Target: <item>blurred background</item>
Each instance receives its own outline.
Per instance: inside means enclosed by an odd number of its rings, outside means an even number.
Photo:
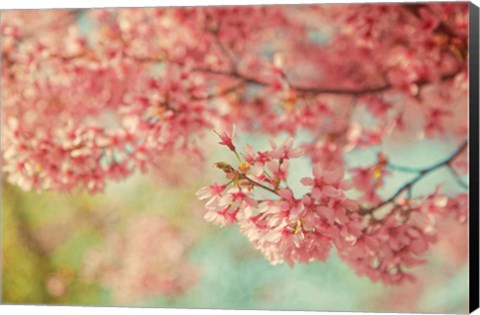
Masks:
[[[216,161],[233,161],[233,157],[216,145],[217,139],[212,135],[205,142],[211,148],[204,170],[178,158],[171,162],[165,173],[138,175],[119,183],[111,183],[104,194],[95,195],[24,192],[8,184],[3,183],[2,212],[2,290],[4,303],[80,305],[130,305],[156,307],[347,311],[420,312],[451,312],[468,311],[468,247],[466,226],[452,224],[439,232],[440,240],[429,252],[426,265],[413,269],[418,278],[417,283],[394,287],[372,282],[366,278],[356,276],[352,270],[336,256],[334,250],[327,262],[316,262],[291,268],[286,265],[271,266],[235,227],[220,229],[203,220],[203,204],[197,201],[194,192],[204,185],[213,181],[222,181],[222,174],[211,165]],[[403,164],[420,167],[434,163],[449,154],[453,145],[447,142],[424,141],[413,145],[396,141],[387,146]],[[459,189],[449,178],[449,172],[440,170],[423,181],[416,192],[430,191],[433,183],[444,182],[446,191],[454,192]],[[310,167],[305,159],[292,162],[290,177],[293,189],[300,189],[300,185],[293,184],[310,172]],[[367,165],[375,160],[375,152],[364,150],[349,154],[348,159],[350,166]],[[165,274],[182,287],[165,290],[164,282],[157,290],[147,279],[159,278],[160,284]],[[266,137],[240,137],[238,144],[250,143],[260,150],[268,146]],[[408,173],[387,177],[387,186],[392,191],[409,178]],[[165,230],[165,225],[176,233],[154,233],[156,228]],[[180,251],[179,257],[168,257],[168,253]]]

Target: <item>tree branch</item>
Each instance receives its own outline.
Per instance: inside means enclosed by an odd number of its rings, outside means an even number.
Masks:
[[[266,186],[253,180],[245,175],[242,175],[241,177],[249,182],[253,185],[268,191],[276,195],[279,195],[277,191]]]
[[[410,189],[419,181],[432,172],[440,168],[445,166],[449,166],[452,161],[456,158],[466,149],[469,143],[466,140],[457,150],[446,159],[432,166],[425,169],[419,171],[417,176],[412,179],[399,188],[392,196],[375,206],[371,208],[365,208],[360,210],[360,214],[370,214],[376,210],[382,207],[395,201],[395,199],[401,195],[405,191]]]
[[[217,92],[208,94],[204,96],[196,97],[192,97],[192,100],[199,101],[206,100],[210,100],[219,97],[224,96],[230,93],[232,93],[240,89],[245,85],[245,81],[243,81],[238,82],[240,83],[234,84],[228,88],[225,89]]]
[[[467,184],[463,181],[459,174],[458,174],[450,163],[448,165],[448,169],[452,175],[454,179],[458,185],[465,189],[467,189],[469,188]]]
[[[195,66],[188,69],[192,72],[200,72],[215,75],[226,76],[234,79],[238,79],[239,83],[233,85],[229,88],[223,91],[217,93],[209,94],[203,97],[193,97],[193,100],[208,100],[223,96],[239,89],[246,84],[250,84],[265,87],[272,86],[271,82],[266,81],[243,74],[234,69],[227,71],[209,67]],[[311,87],[298,86],[293,84],[289,84],[290,88],[300,94],[311,95],[327,94],[353,96],[355,97],[359,96],[384,92],[396,88],[390,83],[371,87],[353,88],[333,88]],[[124,52],[123,56],[141,63],[168,63],[183,67],[189,66],[186,62],[163,57],[139,56],[135,56]],[[66,62],[86,57],[82,53],[81,55],[69,56],[53,55],[53,57],[60,59]],[[445,74],[440,77],[440,81],[447,81],[451,80],[462,71],[458,69],[450,73]],[[433,82],[422,79],[412,82],[420,88]],[[10,60],[13,65],[16,61]]]
[[[368,87],[352,89],[336,88],[306,87],[299,86],[292,84],[289,85],[292,89],[301,94],[310,94],[314,95],[323,94],[330,94],[356,96],[384,92],[394,88],[392,84],[388,83],[374,87]],[[241,80],[245,84],[251,84],[261,86],[270,86],[272,83],[252,77],[248,76],[237,71],[227,71],[215,69],[207,67],[194,67],[189,70],[195,72],[202,72],[214,75],[228,76],[232,78]],[[157,63],[171,63],[180,66],[186,66],[185,62],[163,58],[137,57],[128,55],[128,57],[140,62]],[[457,70],[453,72],[445,74],[439,79],[442,81],[448,81],[454,78],[461,70]],[[432,82],[430,81],[422,79],[415,82],[414,83],[420,87],[430,84]]]
[[[390,170],[407,173],[414,173],[419,174],[422,170],[420,169],[412,168],[401,166],[394,165],[389,163],[387,166]],[[449,171],[452,175],[455,180],[459,185],[460,186],[465,189],[468,189],[468,184],[467,184],[463,181],[461,177],[456,171],[451,164],[450,162],[447,166]]]

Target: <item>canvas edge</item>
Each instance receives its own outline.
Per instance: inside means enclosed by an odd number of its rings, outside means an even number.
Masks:
[[[469,267],[470,276],[469,289],[470,294],[469,301],[469,311],[472,312],[479,308],[479,209],[479,112],[479,7],[470,1],[469,6],[469,85],[469,141],[470,189],[469,197],[470,207],[470,217],[469,222],[470,228],[469,239],[470,243],[469,260],[470,258]]]

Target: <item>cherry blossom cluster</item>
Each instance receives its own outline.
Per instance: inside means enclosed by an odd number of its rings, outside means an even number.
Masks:
[[[408,269],[425,262],[420,257],[436,239],[435,232],[436,216],[452,212],[460,220],[465,220],[466,194],[450,199],[437,191],[429,196],[418,199],[409,198],[397,200],[387,213],[379,216],[373,213],[382,208],[382,201],[375,193],[382,180],[388,162],[385,156],[379,154],[378,161],[373,168],[354,168],[352,180],[345,180],[343,169],[339,167],[327,169],[320,163],[313,165],[313,177],[302,178],[301,183],[309,191],[298,198],[287,184],[290,160],[304,155],[303,150],[293,147],[293,138],[289,138],[280,145],[270,140],[270,150],[256,151],[247,144],[243,153],[238,151],[234,143],[235,129],[219,134],[220,144],[228,148],[237,158],[238,166],[222,162],[215,163],[218,168],[224,172],[228,182],[224,184],[215,183],[198,190],[197,197],[201,200],[205,200],[206,220],[222,227],[237,223],[242,232],[259,251],[273,264],[287,262],[291,267],[296,263],[309,263],[316,260],[325,261],[332,247],[336,247],[338,253],[358,274],[367,276],[374,281],[381,281],[387,284],[399,284],[407,280],[414,281],[414,277]],[[365,193],[364,201],[381,205],[373,208],[362,208],[360,203],[347,197],[346,192],[353,188]]]
[[[446,196],[433,195],[419,200],[404,199],[392,208],[388,214],[379,219],[373,216],[367,217],[368,223],[354,243],[337,243],[338,254],[360,275],[365,275],[374,281],[379,280],[387,284],[399,284],[405,281],[414,281],[415,277],[409,272],[409,268],[426,263],[421,257],[436,240],[435,211],[445,211],[447,198]]]
[[[433,4],[411,5],[392,4],[388,5],[273,6],[190,8],[102,9],[84,11],[54,10],[40,16],[36,11],[5,12],[2,22],[2,125],[3,169],[9,181],[26,189],[66,191],[83,188],[91,192],[103,191],[106,181],[126,178],[136,171],[158,166],[157,157],[179,153],[201,155],[198,144],[206,130],[234,123],[243,129],[274,135],[287,131],[293,136],[300,131],[312,133],[312,140],[303,147],[314,162],[342,161],[344,152],[360,147],[378,145],[383,137],[400,132],[432,137],[465,132],[466,94],[466,41],[468,21],[466,4]],[[375,118],[375,123],[361,123],[358,108],[364,109]],[[93,31],[85,33],[79,21],[86,18]],[[314,38],[328,37],[328,46]],[[452,110],[450,104],[456,104],[461,110]],[[343,25],[336,32],[333,25]]]
[[[200,155],[194,144],[198,131],[211,126],[209,119],[212,113],[195,93],[204,89],[202,77],[188,76],[184,72],[172,67],[164,69],[166,80],[150,74],[148,68],[138,66],[131,61],[110,61],[106,63],[93,57],[82,57],[65,63],[66,55],[59,59],[54,56],[59,53],[56,47],[47,47],[39,40],[36,44],[21,51],[5,51],[5,58],[13,63],[5,69],[2,99],[3,122],[2,127],[3,169],[9,181],[27,190],[38,190],[71,191],[79,187],[92,192],[102,191],[107,180],[118,180],[126,178],[136,170],[147,171],[149,166],[155,166],[161,158],[179,152]],[[15,32],[5,25],[4,32]],[[144,90],[151,90],[147,97]],[[26,63],[23,58],[30,58]]]

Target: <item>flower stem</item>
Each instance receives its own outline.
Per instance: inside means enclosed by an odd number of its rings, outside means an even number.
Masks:
[[[266,186],[262,184],[257,182],[250,178],[245,175],[242,175],[241,178],[245,179],[253,185],[268,191],[276,195],[279,195],[277,191]]]

